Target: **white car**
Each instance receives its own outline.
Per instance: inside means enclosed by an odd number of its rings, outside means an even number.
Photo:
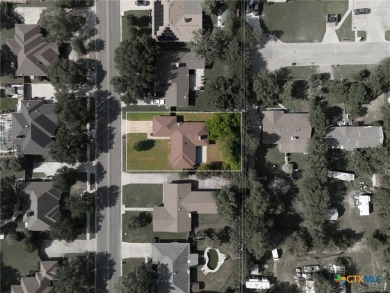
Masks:
[[[152,104],[159,105],[165,105],[165,99],[153,99],[152,102]]]

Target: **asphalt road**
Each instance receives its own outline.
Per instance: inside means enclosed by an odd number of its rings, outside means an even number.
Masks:
[[[382,59],[390,56],[390,42],[371,43],[359,42],[323,43],[284,43],[279,41],[269,40],[259,51],[263,57],[258,56],[256,67],[260,66],[262,67],[266,66],[270,71],[276,70],[282,67],[291,66],[294,62],[298,66],[336,65],[369,64],[376,64]]]
[[[101,210],[96,213],[97,238],[96,281],[96,292],[114,292],[114,286],[121,274],[121,263],[122,259],[121,250],[121,202],[120,198],[121,182],[121,125],[120,102],[119,98],[113,95],[110,80],[116,73],[113,60],[114,51],[120,44],[120,2],[113,0],[96,0],[97,25],[98,33],[96,39],[102,39],[105,43],[104,49],[97,53],[97,60],[102,64],[102,70],[98,71],[98,80],[102,79],[97,96],[97,132],[96,130],[98,172],[97,177],[97,200]]]

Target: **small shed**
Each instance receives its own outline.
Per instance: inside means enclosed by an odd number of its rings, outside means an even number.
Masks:
[[[360,212],[360,216],[368,216],[370,212],[370,201],[371,197],[368,195],[359,195],[358,200],[358,207]]]
[[[256,290],[265,289],[270,289],[271,285],[269,280],[265,277],[260,280],[261,279],[249,279],[246,283],[246,288],[249,289],[258,289]]]
[[[327,220],[331,221],[335,221],[337,220],[339,215],[338,216],[338,212],[337,208],[330,208],[329,207],[328,212]]]
[[[279,256],[278,249],[273,249],[272,252],[273,259],[274,261],[278,261],[279,260]]]

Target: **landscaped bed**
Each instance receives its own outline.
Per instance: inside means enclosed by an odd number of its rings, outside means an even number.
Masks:
[[[150,29],[150,33],[151,33],[151,29],[147,22],[149,22],[147,20],[150,16],[150,11],[148,10],[133,10],[129,11],[124,11],[124,16],[120,17],[122,18],[122,39],[125,40],[131,38],[130,31],[131,26],[126,18],[130,15],[134,15],[137,19],[137,24],[133,25],[135,27],[139,29],[145,30]]]
[[[140,266],[144,263],[145,263],[145,259],[143,258],[128,258],[122,260],[122,275],[125,276],[136,268]]]
[[[162,203],[163,199],[163,184],[130,184],[123,186],[123,204],[127,207],[153,207]]]
[[[188,240],[188,232],[180,233],[157,232],[153,232],[153,227],[152,222],[141,228],[130,230],[128,226],[130,219],[134,216],[138,216],[140,212],[131,212],[126,212],[122,217],[122,228],[123,226],[122,235],[122,240],[126,242],[145,243],[151,243],[155,242],[153,237],[158,237],[159,239],[180,240]]]
[[[4,113],[5,112],[15,112],[17,108],[18,99],[14,98],[0,98],[0,111]]]
[[[272,3],[269,5],[265,4],[263,12],[264,16],[262,18],[266,27],[261,27],[266,31],[275,32],[283,42],[321,42],[325,33],[326,27],[326,16],[329,14],[339,14],[343,15],[348,9],[348,1],[309,1],[290,1],[292,2],[280,3]]]

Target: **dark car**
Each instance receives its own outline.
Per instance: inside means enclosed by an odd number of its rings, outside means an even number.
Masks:
[[[255,16],[259,16],[259,4],[258,3],[254,5],[253,15]]]
[[[149,5],[149,1],[143,0],[135,0],[135,5],[140,6],[145,6]]]
[[[368,8],[362,8],[358,9],[354,9],[353,11],[354,15],[367,14],[368,14],[372,11]]]
[[[328,22],[330,23],[339,21],[338,20],[338,14],[329,14],[328,17]]]

